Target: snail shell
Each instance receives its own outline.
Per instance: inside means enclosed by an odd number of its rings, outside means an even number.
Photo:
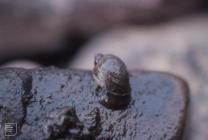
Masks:
[[[67,107],[57,108],[53,109],[47,116],[45,120],[43,122],[43,131],[45,135],[46,139],[54,139],[52,138],[57,137],[60,135],[67,134],[70,129],[81,130],[82,126],[82,125],[78,118],[74,107],[70,107],[65,106]]]
[[[121,59],[116,56],[108,54],[106,55],[101,54],[97,54],[95,57],[93,73],[93,76],[97,84],[102,90],[106,92],[104,97],[101,101],[101,103],[110,108],[121,108],[124,106],[128,105],[128,104],[130,100],[130,89],[129,76],[126,65],[125,64]]]

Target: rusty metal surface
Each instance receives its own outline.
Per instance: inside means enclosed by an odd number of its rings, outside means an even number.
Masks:
[[[44,120],[47,120],[48,114],[55,109],[65,107],[72,107],[75,109],[78,120],[82,123],[83,127],[87,132],[81,131],[81,135],[89,134],[91,138],[85,137],[80,139],[111,140],[115,140],[119,139],[126,140],[132,139],[133,140],[178,140],[182,138],[186,115],[188,102],[188,88],[185,82],[179,78],[170,74],[150,71],[141,71],[131,72],[130,81],[132,91],[131,92],[132,99],[128,107],[121,110],[113,110],[103,107],[99,102],[100,95],[95,91],[95,84],[90,71],[70,70],[64,70],[53,68],[47,68],[43,69],[26,70],[20,69],[0,69],[0,121],[3,124],[9,121],[18,122],[18,135],[15,137],[6,138],[9,140],[17,139],[18,140],[36,140],[38,136],[39,140],[47,139],[43,129],[46,124]],[[66,134],[63,134],[64,137],[57,137],[52,139],[63,140],[72,139],[76,140],[76,137],[72,137],[70,131]],[[0,136],[2,140],[5,140],[4,131],[1,127],[0,132]],[[80,137],[80,133],[74,136]]]

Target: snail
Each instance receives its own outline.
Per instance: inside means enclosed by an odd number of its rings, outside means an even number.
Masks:
[[[102,92],[103,96],[100,101],[101,104],[108,108],[115,109],[121,109],[125,107],[129,104],[130,100],[130,94],[131,92],[129,80],[129,74],[127,70],[127,68],[125,64],[119,57],[109,54],[104,55],[99,53],[95,56],[93,72],[93,77],[97,85],[97,88],[100,88]]]
[[[46,117],[41,123],[41,124],[43,127],[43,131],[45,139],[49,140],[53,139],[57,139],[66,137],[71,140],[72,139],[89,139],[93,140],[95,139],[93,135],[84,124],[84,123],[80,121],[77,115],[76,110],[74,107],[69,106],[65,106],[65,107],[56,108],[50,111]]]

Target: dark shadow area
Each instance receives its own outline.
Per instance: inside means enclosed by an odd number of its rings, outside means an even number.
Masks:
[[[59,47],[63,49],[61,49],[54,51],[43,52],[28,54],[23,54],[14,56],[10,56],[3,58],[0,59],[0,64],[6,63],[11,61],[20,59],[27,60],[31,61],[36,62],[45,66],[54,66],[62,68],[65,68],[70,61],[75,55],[76,53],[87,40],[88,39],[83,38],[79,36],[75,36],[70,38],[66,37],[64,40],[63,47]]]

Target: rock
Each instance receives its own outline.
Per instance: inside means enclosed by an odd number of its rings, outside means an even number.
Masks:
[[[122,26],[128,24],[140,24],[153,23],[164,20],[171,19],[174,17],[183,15],[192,11],[201,3],[201,1],[193,0],[148,0],[103,0],[95,1],[97,0],[79,0],[74,2],[74,10],[72,10],[70,25],[73,32],[84,33],[87,35],[93,34],[111,29],[114,27]]]
[[[72,107],[63,107],[61,108],[57,108],[50,112],[48,116],[42,124],[43,130],[46,136],[46,139],[63,138],[67,137],[69,139],[75,139],[73,140],[79,139],[83,139],[87,137],[94,139],[93,136],[87,135],[82,133],[84,132],[81,131],[85,130],[83,125],[79,120],[76,114],[76,112],[74,108]]]
[[[67,0],[60,0],[59,2],[55,0],[39,0],[35,1],[29,0],[31,1],[25,0],[16,1],[8,0],[1,0],[0,5],[0,53],[1,59],[8,58],[21,55],[25,55],[29,56],[34,53],[55,52],[60,49],[63,45],[63,39],[66,32],[66,26],[65,26],[67,18],[64,16],[69,13],[67,9],[69,6]],[[67,3],[67,8],[65,7]]]
[[[102,35],[88,43],[85,47],[75,58],[69,67],[85,69],[90,69],[93,67],[93,63],[88,62],[93,62],[94,56],[98,52],[115,54],[121,57],[127,65],[129,69],[143,69],[163,71],[167,71],[173,73],[182,77],[189,83],[191,91],[191,97],[190,122],[188,122],[189,126],[187,133],[187,140],[206,140],[208,136],[206,130],[208,130],[208,111],[206,108],[208,104],[206,103],[208,99],[208,91],[207,87],[208,83],[208,76],[207,72],[208,68],[208,51],[207,47],[208,41],[208,19],[206,15],[197,15],[197,16],[161,25],[145,27],[130,27],[126,29],[118,29]]]
[[[112,1],[106,0],[99,1],[93,0],[38,0],[23,0],[19,1],[5,0],[1,0],[0,5],[0,31],[0,54],[1,58],[18,55],[25,54],[29,55],[34,53],[43,52],[55,52],[63,46],[65,38],[69,38],[78,35],[90,37],[91,35],[125,24],[135,24],[147,22],[152,23],[152,21],[170,18],[188,12],[197,7],[197,5],[201,3],[201,0],[150,0],[132,0],[124,1],[116,0]]]
[[[30,83],[30,76],[23,72],[25,71],[16,70],[15,73],[11,70],[10,69],[6,69],[4,70],[0,70],[0,83],[1,87],[0,94],[0,125],[0,139],[5,140],[5,134],[4,127],[5,123],[17,123],[17,133],[20,133],[21,129],[22,126],[25,121],[26,113],[26,107],[28,103],[28,101],[31,97],[28,91],[31,87]],[[7,140],[13,139],[14,138],[8,137],[8,139]]]
[[[21,68],[28,69],[32,69],[36,68],[41,67],[41,65],[37,63],[31,61],[23,60],[14,60],[16,61],[9,62],[4,64],[0,66],[2,68]]]
[[[0,72],[0,99],[4,99],[0,102],[0,106],[4,106],[10,108],[7,114],[11,114],[11,118],[18,123],[19,127],[18,135],[15,137],[11,137],[11,139],[22,140],[36,140],[38,136],[39,140],[51,139],[56,140],[65,140],[70,139],[77,140],[77,136],[81,136],[80,140],[90,140],[94,139],[99,140],[114,140],[119,139],[128,140],[130,139],[135,140],[139,139],[146,140],[155,140],[160,139],[167,140],[171,139],[176,140],[182,139],[188,104],[188,88],[185,82],[181,79],[171,74],[151,71],[139,71],[131,72],[130,82],[132,91],[131,92],[132,98],[131,102],[127,108],[119,110],[115,110],[107,109],[99,103],[100,97],[96,94],[95,85],[91,72],[78,70],[64,70],[53,68],[47,68],[43,69],[35,69],[31,70],[17,69],[1,69]],[[4,140],[6,139],[3,133],[4,129],[0,129],[0,137]],[[17,115],[20,114],[20,119],[24,118],[20,126]],[[0,121],[4,124],[6,120],[0,117]],[[63,132],[68,135],[64,136],[58,136]],[[0,116],[5,114],[0,109]],[[14,100],[14,93],[17,97],[16,102]],[[47,133],[52,131],[47,130],[53,130],[54,133]],[[56,137],[50,137],[57,133]],[[70,137],[72,133],[76,137]],[[17,90],[19,94],[15,94]],[[61,125],[63,129],[59,129]],[[11,102],[15,104],[10,105]],[[67,119],[67,123],[64,123]],[[73,125],[68,125],[68,123]],[[67,129],[69,130],[67,134]]]
[[[174,56],[184,54],[188,48],[196,48],[196,50],[198,46],[206,48],[205,47],[208,42],[207,40],[208,32],[208,27],[207,29],[208,19],[206,14],[204,15],[197,15],[185,18],[172,22],[144,27],[129,26],[125,28],[118,28],[103,34],[97,37],[92,39],[89,43],[84,46],[82,50],[76,55],[74,60],[70,63],[69,67],[85,69],[92,69],[94,56],[95,54],[100,52],[105,53],[111,53],[121,57],[127,64],[128,68],[132,69],[143,68],[145,64],[148,65],[148,68],[154,70],[161,69],[161,67],[166,68],[170,67],[171,63],[167,62],[165,58],[173,57],[172,61],[177,60]],[[156,57],[163,57],[164,59],[160,58],[158,62]],[[170,57],[168,52],[173,52]],[[136,61],[134,61],[136,57]]]

